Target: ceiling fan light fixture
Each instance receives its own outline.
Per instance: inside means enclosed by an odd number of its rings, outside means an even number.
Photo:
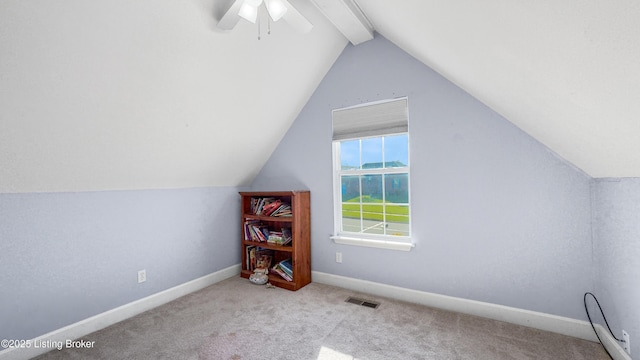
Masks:
[[[269,32],[272,21],[278,21],[281,19],[293,28],[300,33],[308,33],[314,26],[287,0],[232,0],[234,1],[218,22],[218,28],[225,30],[231,30],[237,25],[240,19],[244,19],[254,24],[259,23],[263,14],[259,14],[261,11],[260,7],[264,4],[268,14],[269,21],[266,21]],[[337,0],[340,1],[348,1],[346,0]],[[258,28],[260,32],[260,26]]]
[[[258,10],[257,6],[253,6],[249,0],[245,0],[240,9],[238,15],[243,18],[255,24],[257,18]]]
[[[284,3],[280,0],[265,0],[265,4],[268,12],[270,16],[274,22],[279,20],[286,14],[287,10],[287,8]]]

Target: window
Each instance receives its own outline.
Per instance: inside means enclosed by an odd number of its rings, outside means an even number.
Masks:
[[[407,98],[373,103],[333,111],[334,196],[334,209],[335,229],[333,239],[338,243],[406,250],[412,248],[411,239],[409,168],[409,147]]]

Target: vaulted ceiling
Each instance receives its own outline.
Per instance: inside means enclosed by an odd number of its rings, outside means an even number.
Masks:
[[[215,27],[232,0],[154,0],[91,2],[68,0],[3,0],[0,4],[0,192],[72,191],[244,185],[253,179],[348,41],[332,16],[315,7],[342,0],[289,0],[315,26],[309,34],[298,34],[283,22],[272,23],[270,35],[264,20],[260,27],[242,20],[231,32]],[[355,1],[374,30],[449,79],[593,177],[640,177],[640,11],[640,5],[632,0],[589,2],[581,0],[520,2],[505,1],[361,0]]]
[[[348,40],[307,0],[296,1],[295,5],[315,26],[309,34],[299,34],[282,22],[272,24],[270,36],[263,21],[258,41],[258,26],[244,21],[227,33],[215,27],[230,0],[131,0],[90,1],[2,0],[0,6],[0,192],[44,192],[232,186],[247,184],[251,182],[345,46]]]
[[[563,0],[519,1],[492,0],[484,1],[458,0],[449,1],[419,0],[387,1],[382,0],[357,0],[362,9],[379,33],[477,98],[557,153],[593,177],[640,177],[640,3],[633,0],[606,1]]]

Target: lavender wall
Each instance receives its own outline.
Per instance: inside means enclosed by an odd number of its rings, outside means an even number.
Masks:
[[[595,293],[604,309],[608,321],[617,337],[621,339],[621,330],[626,330],[631,336],[632,354],[637,357],[640,352],[640,281],[640,178],[625,178],[623,179],[597,179],[594,183],[594,256],[596,268],[595,279]],[[596,312],[594,318],[604,325],[600,314]]]
[[[241,254],[237,242],[239,231],[237,226],[230,226],[229,218],[238,219],[239,201],[237,189],[224,187],[170,190],[118,191],[67,193],[42,193],[0,194],[0,339],[30,339],[81,320],[238,263]],[[137,284],[137,271],[141,269],[147,269],[147,282]]]
[[[379,35],[375,39],[356,47],[348,46],[326,76],[251,186],[257,190],[310,189],[312,196],[312,266],[313,270],[409,288],[510,306],[586,320],[582,306],[582,294],[592,288],[591,269],[592,259],[590,197],[591,179],[493,111]],[[409,96],[413,237],[416,245],[410,253],[334,244],[329,238],[333,231],[331,136],[331,109],[400,96]],[[343,252],[343,264],[335,263],[336,251]]]

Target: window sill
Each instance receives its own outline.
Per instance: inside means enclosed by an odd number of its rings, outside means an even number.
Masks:
[[[412,243],[392,241],[378,240],[362,238],[355,237],[337,236],[331,236],[330,238],[337,244],[351,245],[367,247],[379,248],[402,251],[410,251],[416,245]]]

